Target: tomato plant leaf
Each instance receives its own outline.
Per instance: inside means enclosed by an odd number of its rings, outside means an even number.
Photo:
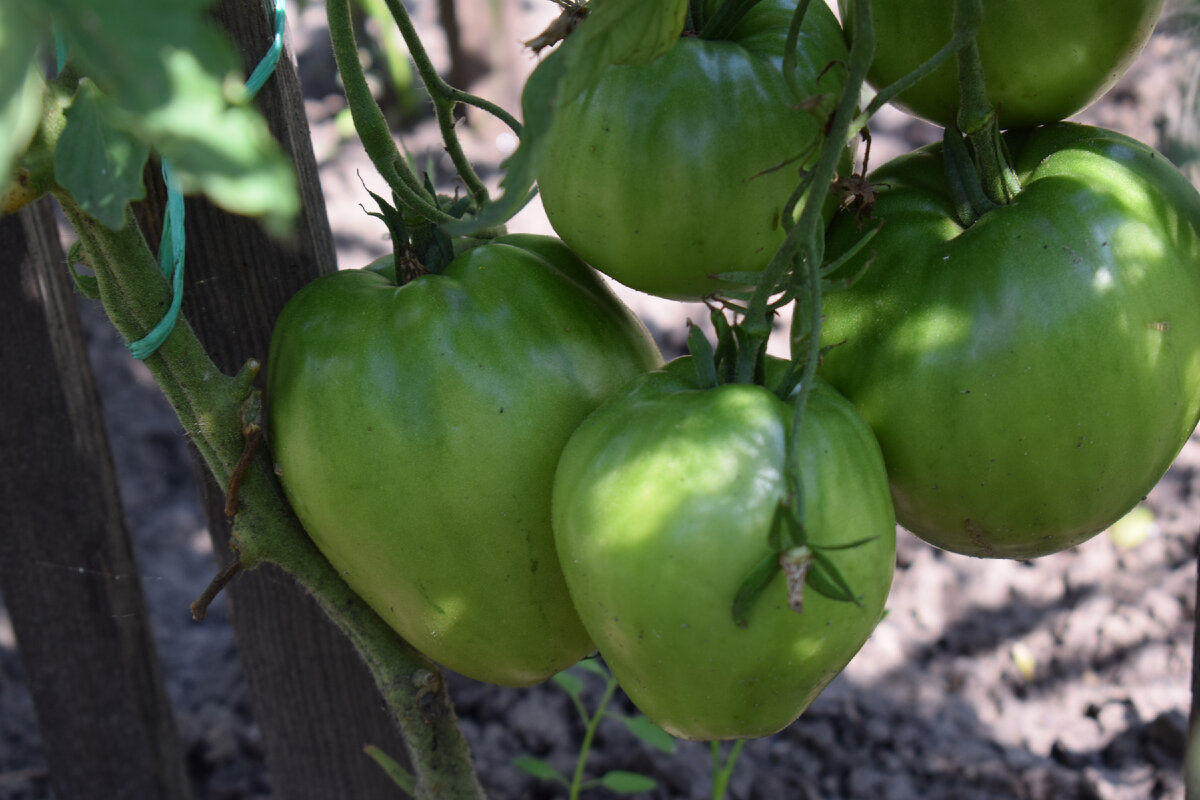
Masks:
[[[644,744],[666,753],[674,753],[676,746],[676,740],[664,730],[645,716],[641,714],[622,718],[627,729]]]
[[[568,782],[560,772],[543,759],[522,756],[513,759],[511,763],[519,769],[539,779],[556,781],[568,786]]]
[[[118,124],[171,161],[185,193],[204,192],[214,203],[233,213],[262,217],[270,230],[283,232],[300,208],[294,172],[258,110],[249,105],[238,75],[238,64],[231,46],[204,13],[211,0],[181,0],[156,6],[154,14],[147,14],[143,0],[46,0],[46,5],[67,45],[71,62],[107,93],[121,113]]]
[[[41,13],[36,3],[6,3],[0,4],[0,191],[6,188],[15,161],[24,151],[36,131],[41,112],[41,102],[44,83],[35,62],[38,45],[48,29],[48,19]]]
[[[148,157],[148,148],[114,123],[113,104],[90,79],[81,79],[75,98],[66,111],[66,124],[55,149],[54,164],[56,180],[69,191],[81,208],[111,229],[119,229],[125,224],[125,210],[128,203],[144,198],[143,170]]]
[[[233,213],[262,217],[269,228],[281,232],[300,210],[294,170],[269,132],[265,121],[254,107],[233,105],[226,101],[219,78],[206,70],[191,52],[177,50],[164,54],[170,81],[169,96],[155,109],[130,117],[130,129],[171,161],[185,193],[203,192],[216,204]]]
[[[733,600],[732,609],[733,620],[738,627],[745,628],[748,623],[750,613],[755,605],[777,573],[782,569],[777,554],[773,551],[762,558],[751,570],[744,579]]]
[[[580,696],[583,690],[583,683],[581,679],[567,671],[562,671],[552,676],[552,681],[561,688],[569,695],[576,697]]]
[[[657,785],[656,781],[650,777],[626,771],[614,770],[602,776],[598,781],[601,786],[619,794],[631,794],[649,791],[653,790]]]
[[[414,776],[378,747],[373,745],[367,745],[364,750],[385,772],[388,776],[397,786],[410,795],[416,796],[416,784]]]
[[[234,51],[205,13],[213,0],[175,0],[155,5],[153,13],[148,13],[144,0],[41,0],[53,16],[56,28],[66,45],[70,60],[122,106],[137,112],[155,109],[171,91],[171,81],[164,67],[164,53],[177,50],[191,52],[210,72],[223,77],[237,68]]]

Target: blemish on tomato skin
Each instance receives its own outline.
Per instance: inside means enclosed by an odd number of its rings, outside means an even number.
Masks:
[[[973,543],[979,547],[982,555],[989,557],[995,557],[995,551],[993,547],[987,539],[984,530],[970,518],[965,518],[963,522],[964,529],[970,537]]]

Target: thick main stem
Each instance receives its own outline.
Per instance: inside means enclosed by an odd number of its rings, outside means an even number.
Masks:
[[[234,532],[239,559],[247,569],[271,561],[296,578],[353,643],[368,666],[408,744],[420,798],[427,800],[480,800],[484,796],[473,771],[467,744],[458,728],[453,707],[437,667],[397,636],[343,581],[301,528],[284,496],[266,452],[259,452],[243,478]],[[217,368],[184,318],[180,319],[161,347],[144,361],[217,481],[226,486],[243,452],[241,406],[250,387],[246,375],[228,377]],[[78,235],[95,273],[105,310],[118,331],[128,340],[137,340],[155,325],[170,301],[170,289],[131,214],[120,231],[112,231],[84,213],[66,192],[55,194]]]

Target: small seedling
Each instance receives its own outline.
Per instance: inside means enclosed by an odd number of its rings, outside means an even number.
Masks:
[[[574,666],[556,674],[552,679],[568,695],[579,714],[585,730],[573,775],[569,779],[545,760],[532,757],[520,757],[513,760],[514,766],[539,779],[554,781],[568,788],[570,800],[577,800],[581,792],[589,788],[602,787],[619,794],[633,794],[653,790],[657,785],[655,779],[636,773],[619,770],[610,771],[598,778],[584,780],[587,757],[600,722],[606,717],[620,720],[632,734],[645,744],[667,753],[674,753],[676,740],[643,715],[628,716],[608,710],[608,706],[619,685],[616,680],[596,659],[584,659]],[[584,679],[577,675],[578,671],[590,673],[604,681],[604,690],[594,709],[589,710],[583,700]]]

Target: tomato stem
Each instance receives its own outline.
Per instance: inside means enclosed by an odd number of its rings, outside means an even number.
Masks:
[[[617,680],[610,675],[606,679],[605,690],[594,712],[589,715],[581,705],[580,710],[586,727],[569,790],[569,800],[578,800],[583,784],[584,773],[587,757],[600,722],[605,714],[605,710],[614,695],[618,685]]]
[[[429,197],[397,147],[382,111],[371,93],[360,63],[350,13],[349,0],[331,0],[326,7],[327,19],[335,58],[355,127],[364,148],[377,170],[408,210],[430,221],[443,222],[453,221],[453,217],[437,208],[436,203]]]
[[[711,743],[712,772],[712,800],[723,800],[727,790],[736,763],[746,742],[746,739],[738,739],[733,745],[728,756],[722,764],[720,756],[721,743],[716,741]]]
[[[960,92],[960,103],[956,119],[957,127],[968,137],[984,195],[995,205],[1004,205],[1013,199],[1020,190],[1020,182],[1010,164],[1001,139],[997,111],[988,98],[985,77],[976,36],[983,12],[981,0],[955,0],[954,21],[955,39],[966,40],[957,53]]]
[[[856,135],[858,130],[862,128],[874,114],[902,93],[933,72],[945,62],[956,55],[962,47],[975,36],[974,30],[968,27],[956,28],[952,39],[913,71],[878,91],[863,111],[854,121],[850,129],[850,137]]]
[[[384,0],[394,19],[408,48],[419,75],[434,104],[437,118],[446,149],[457,171],[477,205],[481,205],[488,200],[488,191],[464,153],[455,128],[454,108],[459,102],[474,106],[502,120],[519,138],[522,132],[522,126],[512,115],[495,103],[450,86],[440,75],[429,57],[406,9],[400,0]]]
[[[797,82],[797,57],[799,42],[799,36],[803,22],[808,10],[811,0],[799,0],[797,7],[792,16],[785,41],[782,69],[783,75],[794,95],[798,97],[802,94]]]

